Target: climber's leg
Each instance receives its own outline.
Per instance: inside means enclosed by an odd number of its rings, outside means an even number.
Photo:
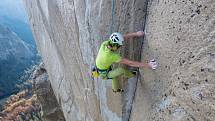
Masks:
[[[119,82],[117,78],[117,77],[113,78],[112,79],[112,89],[113,91],[117,91],[120,87],[119,86]]]
[[[135,76],[132,72],[127,69],[120,67],[118,68],[117,68],[113,70],[108,73],[108,77],[111,78],[122,76],[127,77],[125,78],[130,78],[134,76]]]
[[[127,78],[131,78],[131,77],[135,76],[132,72],[126,69],[120,67],[118,68],[113,70],[109,72],[107,76],[110,78],[112,78],[112,88],[115,92],[116,91],[119,89],[119,82],[117,78],[120,76],[123,76]]]

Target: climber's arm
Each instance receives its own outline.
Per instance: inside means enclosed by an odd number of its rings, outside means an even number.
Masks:
[[[147,63],[145,63],[134,61],[128,59],[122,58],[124,59],[120,59],[122,60],[118,63],[123,64],[134,67],[140,67],[151,68],[149,64]]]
[[[142,31],[137,31],[139,32],[128,33],[123,36],[124,38],[124,40],[129,40],[134,37],[140,37],[144,36],[144,32]]]

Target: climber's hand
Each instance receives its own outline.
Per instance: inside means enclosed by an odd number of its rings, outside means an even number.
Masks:
[[[137,37],[140,37],[144,36],[144,31],[137,31],[136,34]]]
[[[150,61],[148,64],[151,69],[155,70],[157,67],[157,62],[153,59],[151,60]]]

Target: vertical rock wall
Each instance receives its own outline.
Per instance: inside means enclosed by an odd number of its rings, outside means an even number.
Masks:
[[[129,1],[119,0],[29,0],[25,0],[25,4],[27,9],[31,25],[37,45],[47,69],[54,92],[62,108],[67,121],[115,121],[128,120],[130,114],[135,86],[135,78],[133,84],[127,84],[125,80],[121,83],[124,88],[131,86],[126,91],[125,95],[118,94],[114,94],[111,89],[111,81],[92,80],[90,70],[93,65],[101,42],[107,39],[111,32],[118,31],[123,33],[135,31],[142,29],[143,20],[145,15],[143,10],[145,3],[143,0],[133,0]],[[129,59],[140,59],[140,50],[141,40],[133,40],[135,41],[126,43],[126,47],[121,51],[126,55],[130,55]]]

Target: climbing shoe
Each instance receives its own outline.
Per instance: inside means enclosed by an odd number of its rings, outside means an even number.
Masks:
[[[138,72],[138,70],[134,70],[132,71],[131,71],[134,76],[138,75],[139,70]]]
[[[119,88],[120,89],[114,90],[112,89],[114,93],[120,92],[124,92],[124,90]]]
[[[132,74],[136,76],[138,73],[139,72],[135,70],[131,72],[133,73]]]

